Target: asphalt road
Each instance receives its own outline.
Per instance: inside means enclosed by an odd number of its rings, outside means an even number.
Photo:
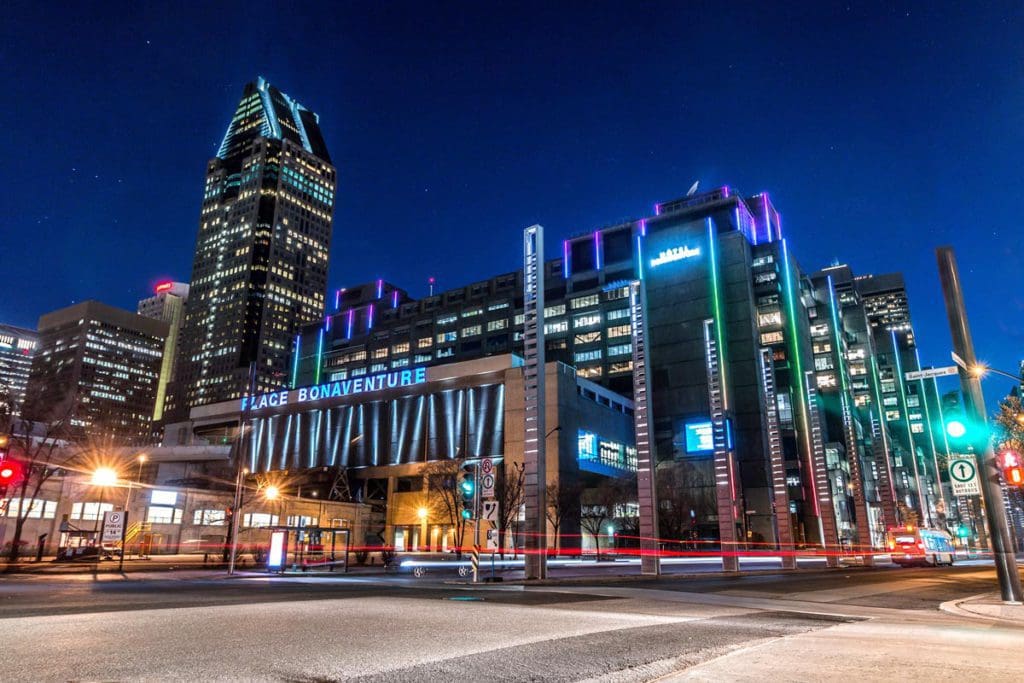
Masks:
[[[135,680],[433,681],[469,678],[481,680],[644,681],[667,676],[695,680],[819,680],[830,677],[919,680],[956,677],[966,680],[1020,680],[1024,675],[1020,654],[1024,629],[956,618],[936,610],[941,602],[994,589],[994,572],[990,567],[956,567],[944,569],[878,569],[816,570],[736,576],[674,576],[655,581],[630,579],[597,581],[587,577],[563,584],[475,586],[447,583],[452,577],[225,577],[191,574],[3,577],[0,581],[0,627],[5,634],[0,681]]]

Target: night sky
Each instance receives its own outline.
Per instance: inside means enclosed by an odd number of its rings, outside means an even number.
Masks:
[[[957,250],[979,357],[1012,372],[1024,354],[1022,143],[1024,139],[1024,3],[918,3],[621,3],[549,2],[457,3],[438,10],[432,3],[248,3],[185,10],[198,2],[157,10],[140,3],[7,4],[0,28],[2,173],[3,275],[0,321],[34,328],[39,315],[90,297],[130,309],[162,278],[189,280],[206,161],[214,155],[246,82],[260,74],[318,114],[340,178],[330,272],[331,288],[382,277],[422,296],[432,275],[442,287],[458,286],[519,267],[522,227],[544,223],[551,257],[564,237],[652,211],[652,203],[682,196],[696,179],[705,190],[726,183],[747,194],[769,190],[798,260],[810,272],[839,258],[859,273],[904,271],[923,363],[947,365],[950,341],[935,268],[934,246],[951,242]],[[994,377],[985,389],[998,394],[1010,385]]]

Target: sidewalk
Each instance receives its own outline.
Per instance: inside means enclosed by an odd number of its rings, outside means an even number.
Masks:
[[[940,609],[945,612],[963,617],[988,620],[1024,626],[1024,605],[1008,605],[1002,602],[998,593],[987,593],[941,603]]]

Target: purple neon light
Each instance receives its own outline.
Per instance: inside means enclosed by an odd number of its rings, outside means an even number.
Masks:
[[[601,261],[601,245],[600,232],[595,230],[594,235],[595,259],[595,268],[600,270],[602,266]]]
[[[382,299],[383,287],[383,281],[382,279],[378,279],[377,284],[377,293],[376,298],[380,299],[381,297]]]
[[[392,308],[398,308],[399,296],[399,292],[395,289],[392,294]]]
[[[646,219],[641,219],[639,222],[640,231],[640,235],[642,236],[646,236],[647,232],[646,223]]]
[[[722,188],[724,197],[729,197],[730,195],[730,189],[728,185],[727,185]]]
[[[347,331],[346,338],[350,339],[352,338],[354,319],[354,309],[349,309],[348,314],[347,327]]]
[[[367,330],[372,329],[373,325],[374,319],[375,304],[370,303],[369,307],[368,318],[368,323]]]
[[[343,290],[339,289],[337,291],[336,289],[335,302],[335,311],[337,311],[340,305],[340,298],[342,291]]]
[[[324,321],[324,330],[326,331],[330,331],[331,326],[331,322],[332,316],[328,315],[326,315]]]
[[[569,240],[563,240],[563,275],[564,279],[568,280],[570,276],[570,257]]]

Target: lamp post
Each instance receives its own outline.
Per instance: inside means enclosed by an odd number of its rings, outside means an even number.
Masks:
[[[129,509],[131,502],[133,490],[133,480],[129,479],[124,509],[126,515],[130,514]],[[141,474],[143,465],[147,459],[145,454],[139,454],[137,457],[138,467],[136,479],[141,488]],[[121,567],[123,567],[123,562],[126,549],[122,544],[121,553]]]
[[[99,533],[99,525],[103,512],[104,496],[106,487],[116,485],[118,477],[116,471],[112,468],[104,466],[100,467],[93,471],[90,481],[90,484],[99,488],[100,493],[93,530],[94,535],[93,544],[99,549],[100,544]],[[99,556],[99,552],[97,552],[97,559]]]

